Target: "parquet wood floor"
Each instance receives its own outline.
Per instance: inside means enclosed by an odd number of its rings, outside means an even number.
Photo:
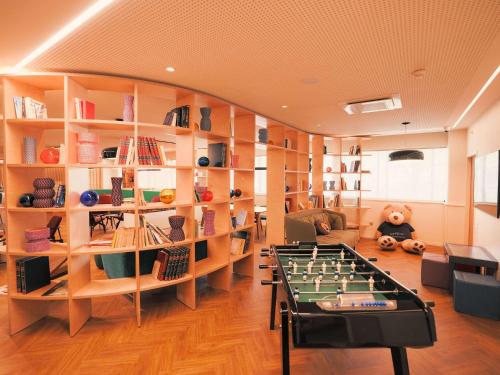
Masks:
[[[279,330],[271,332],[268,327],[270,288],[260,286],[260,279],[269,277],[269,271],[256,269],[254,278],[235,276],[231,293],[206,288],[202,290],[198,307],[194,312],[177,301],[173,290],[146,296],[142,328],[137,328],[131,303],[122,297],[109,297],[96,300],[94,306],[94,316],[75,337],[70,338],[66,326],[64,309],[56,307],[49,317],[13,336],[8,335],[7,302],[5,297],[0,297],[0,374],[231,374],[280,374],[280,351]],[[358,248],[365,256],[378,256],[381,267],[391,271],[394,276],[411,288],[417,288],[424,299],[436,301],[435,313],[439,340],[433,348],[408,350],[411,374],[500,374],[500,322],[473,317],[454,312],[451,298],[445,291],[420,286],[420,258],[403,252],[384,253],[377,250],[375,241],[363,240]],[[389,349],[345,350],[291,350],[292,374],[356,374],[371,375],[392,373]],[[3,264],[0,268],[0,285],[5,282],[5,269]],[[439,247],[428,251],[443,251]]]

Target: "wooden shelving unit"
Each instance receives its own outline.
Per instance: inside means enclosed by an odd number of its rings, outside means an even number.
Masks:
[[[369,191],[364,188],[363,180],[363,176],[371,172],[367,170],[363,170],[363,158],[371,156],[368,154],[364,154],[362,145],[365,138],[359,137],[348,137],[344,138],[336,137],[327,137],[318,135],[314,135],[312,140],[313,148],[312,168],[313,172],[312,180],[313,194],[320,195],[320,207],[325,207],[334,210],[343,212],[347,215],[348,227],[358,229],[365,225],[362,221],[364,212],[371,207],[363,205],[363,193]],[[351,170],[351,161],[358,161],[359,164],[357,170]],[[351,154],[352,147],[359,147],[359,154]],[[354,181],[360,181],[361,187],[354,189]],[[345,181],[347,187],[342,186],[342,181]],[[343,171],[342,164],[346,164]]]
[[[8,226],[7,265],[10,332],[16,333],[47,315],[51,301],[67,301],[69,333],[74,336],[91,316],[93,299],[125,294],[134,294],[136,323],[141,326],[141,292],[176,285],[177,299],[194,310],[197,302],[196,278],[207,276],[209,286],[230,291],[232,272],[252,276],[254,265],[253,240],[254,218],[254,175],[256,114],[236,107],[221,100],[184,89],[144,81],[95,75],[44,73],[28,76],[17,75],[0,77],[0,87],[4,101],[0,103],[7,159],[2,168],[6,178],[6,212]],[[187,239],[175,244],[190,247],[189,271],[179,279],[164,281],[157,280],[150,274],[140,274],[140,255],[145,251],[169,247],[164,245],[142,247],[132,246],[118,248],[90,247],[89,214],[94,211],[124,212],[132,218],[133,226],[138,227],[140,214],[165,210],[187,217],[183,228]],[[89,208],[79,203],[79,195],[85,190],[98,188],[91,177],[92,173],[102,177],[109,169],[123,173],[124,169],[133,174],[134,188],[139,186],[143,170],[156,169],[175,176],[176,200],[172,204],[154,203],[138,205],[138,189],[134,189],[134,200],[117,207],[101,204]],[[132,165],[79,164],[77,159],[77,136],[78,132],[96,132],[99,137],[99,149],[117,146],[121,137],[129,136],[135,139],[139,136],[155,137],[169,145],[167,155],[176,165],[149,166],[139,165],[136,158]],[[47,255],[51,261],[68,258],[68,295],[47,297],[41,296],[48,286],[28,294],[17,293],[15,260],[25,255]],[[52,177],[58,183],[66,185],[66,207],[41,209],[16,207],[19,195],[33,190],[32,182],[35,177]],[[35,254],[23,252],[24,229],[45,226],[54,213],[63,217],[63,246],[54,245],[50,251]],[[102,254],[126,254],[133,254],[135,261],[135,276],[112,279],[95,279],[91,270],[94,256]],[[37,154],[48,145],[65,144],[64,164],[56,165],[43,164],[39,159],[35,165],[23,165],[22,142],[26,134],[37,138]],[[47,104],[49,120],[16,119],[12,96],[29,96]],[[197,166],[198,157],[206,154],[208,144],[222,142],[227,144],[226,168],[205,168]],[[162,125],[166,112],[176,106],[190,105],[189,128],[181,128]],[[216,235],[211,236],[195,235],[203,207],[215,210]],[[249,251],[241,255],[230,255],[231,234],[237,229],[251,232]],[[78,97],[93,101],[96,105],[96,120],[77,120],[73,100]],[[284,174],[285,154],[289,155],[297,170],[304,165],[302,155],[278,146],[273,152],[282,156],[281,171],[283,184],[281,192],[284,203]],[[201,182],[215,195],[212,202],[195,203],[193,191],[195,182]],[[117,121],[122,115],[124,95],[133,95],[135,120],[130,122]],[[211,132],[199,131],[200,107],[212,107]],[[207,240],[208,258],[195,263],[195,243]],[[231,228],[230,216],[241,210],[247,211],[245,224],[235,229]],[[243,193],[239,199],[229,199],[230,188],[240,188]],[[231,155],[237,155],[239,159],[237,166],[231,166]],[[299,140],[299,149],[305,153],[305,143]],[[281,125],[282,138],[286,132]],[[296,197],[305,195],[301,191]],[[283,203],[279,212],[283,214]]]

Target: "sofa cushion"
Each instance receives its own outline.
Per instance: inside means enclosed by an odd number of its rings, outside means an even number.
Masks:
[[[359,235],[358,231],[354,230],[333,230],[327,235],[317,235],[317,242],[320,244],[335,244],[344,243],[351,247],[355,247],[359,239]]]
[[[314,224],[318,235],[328,235],[330,232],[330,226],[328,221],[326,221],[316,220]]]
[[[323,222],[330,222],[329,217],[329,216],[327,213],[319,212],[320,213],[316,213],[298,218],[298,220],[303,220],[301,221],[307,222],[314,225],[317,220],[319,220]]]
[[[332,214],[330,215],[328,215],[331,229],[338,230],[343,230],[343,222],[341,216]]]

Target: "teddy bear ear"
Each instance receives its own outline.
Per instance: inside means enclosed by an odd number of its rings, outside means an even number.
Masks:
[[[412,212],[412,210],[410,206],[406,205],[403,206],[409,211]]]
[[[385,206],[383,210],[385,210],[393,205],[389,204]]]

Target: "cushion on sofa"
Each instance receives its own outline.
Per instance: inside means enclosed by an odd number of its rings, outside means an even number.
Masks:
[[[338,215],[328,215],[331,229],[338,230],[343,230],[343,223],[342,218]]]
[[[322,221],[318,219],[319,220],[316,220],[314,224],[318,235],[328,235],[330,232],[330,226],[328,221]]]
[[[355,247],[355,246],[359,240],[359,235],[358,231],[354,230],[331,230],[328,235],[318,235],[317,240],[318,244],[335,244],[344,243],[351,247]]]

